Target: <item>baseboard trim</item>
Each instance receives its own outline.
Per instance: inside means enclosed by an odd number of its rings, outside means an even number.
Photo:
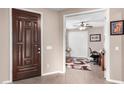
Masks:
[[[58,73],[62,74],[66,74],[65,73],[64,71],[58,71]]]
[[[2,84],[7,84],[12,83],[12,82],[8,80],[9,81],[3,81]]]
[[[107,81],[114,83],[120,84],[124,84],[124,81],[115,80],[111,79],[107,79]]]
[[[52,75],[55,74],[60,74],[58,73],[64,74],[64,72],[62,71],[53,71],[55,72],[43,73],[42,76]]]

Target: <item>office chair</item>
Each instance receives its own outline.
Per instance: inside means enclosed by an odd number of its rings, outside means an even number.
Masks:
[[[90,57],[94,58],[92,59],[94,60],[90,62],[94,62],[94,65],[98,65],[99,61],[99,57],[100,57],[99,53],[96,51],[92,51],[91,47],[90,49],[89,47],[90,51]]]

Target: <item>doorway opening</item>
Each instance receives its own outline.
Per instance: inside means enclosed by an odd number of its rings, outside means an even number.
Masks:
[[[98,78],[100,74],[101,77],[107,79],[109,78],[109,35],[110,35],[108,31],[109,20],[108,15],[108,10],[106,9],[99,9],[97,10],[89,11],[85,12],[77,13],[72,14],[64,15],[64,40],[63,44],[64,50],[64,60],[65,60],[63,65],[66,74],[70,69],[76,70],[87,71],[91,73],[92,74],[96,74]]]

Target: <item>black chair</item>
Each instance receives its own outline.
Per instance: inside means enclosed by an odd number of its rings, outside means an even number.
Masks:
[[[99,63],[99,58],[100,56],[98,52],[96,51],[92,51],[91,47],[90,49],[89,47],[90,51],[90,57],[94,58],[92,59],[94,60],[90,62],[94,62],[94,65],[98,65]]]

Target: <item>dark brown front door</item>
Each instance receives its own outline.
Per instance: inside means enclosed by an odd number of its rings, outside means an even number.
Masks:
[[[41,75],[41,36],[40,19],[40,14],[24,11],[22,10],[12,9],[12,14],[13,36],[13,79],[14,81],[17,80],[28,78]]]

